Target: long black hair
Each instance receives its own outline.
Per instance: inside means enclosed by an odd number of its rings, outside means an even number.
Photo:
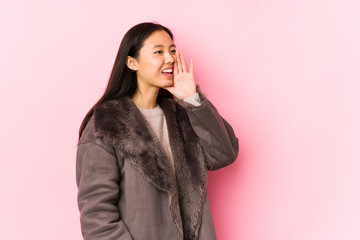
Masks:
[[[145,40],[155,31],[159,30],[163,30],[167,32],[173,41],[173,34],[169,29],[159,24],[151,22],[143,22],[132,27],[124,36],[122,40],[115,60],[107,86],[103,95],[93,107],[89,111],[82,122],[79,131],[79,140],[85,127],[93,114],[95,107],[106,101],[118,99],[127,96],[132,96],[135,92],[137,88],[137,74],[127,67],[126,62],[127,55],[136,58],[137,58]],[[166,97],[171,98],[173,94],[160,87],[157,99]]]

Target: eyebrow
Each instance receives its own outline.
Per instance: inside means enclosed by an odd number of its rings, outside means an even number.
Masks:
[[[156,45],[152,48],[163,47],[164,47],[164,45]],[[173,44],[168,47],[177,47],[175,46],[177,45]]]

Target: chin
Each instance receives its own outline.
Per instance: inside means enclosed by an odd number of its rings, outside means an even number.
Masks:
[[[166,87],[171,87],[173,84],[173,80],[172,79],[168,79],[164,81],[163,79],[161,82],[161,84],[159,84],[159,87],[163,88]]]

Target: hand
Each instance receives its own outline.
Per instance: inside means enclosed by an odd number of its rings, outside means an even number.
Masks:
[[[173,86],[164,88],[167,90],[178,99],[182,100],[196,93],[196,83],[194,78],[193,69],[193,58],[190,59],[190,67],[189,72],[187,72],[186,65],[182,52],[178,53],[179,52],[176,52],[173,73],[174,71],[174,81]]]

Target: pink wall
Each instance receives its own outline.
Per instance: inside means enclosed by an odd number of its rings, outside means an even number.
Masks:
[[[132,26],[143,21],[156,21],[171,28],[176,36],[175,42],[187,58],[194,57],[196,78],[202,89],[223,115],[233,125],[240,142],[240,156],[233,165],[209,174],[209,194],[218,240],[317,240],[360,239],[360,72],[360,4],[354,0],[318,0],[266,1],[262,0],[206,1],[183,0],[178,2],[160,1],[0,1],[0,108],[2,112],[0,120],[1,135],[0,190],[0,239],[72,240],[81,239],[79,216],[76,200],[75,163],[76,144],[78,127],[85,114],[103,92],[122,36]]]

